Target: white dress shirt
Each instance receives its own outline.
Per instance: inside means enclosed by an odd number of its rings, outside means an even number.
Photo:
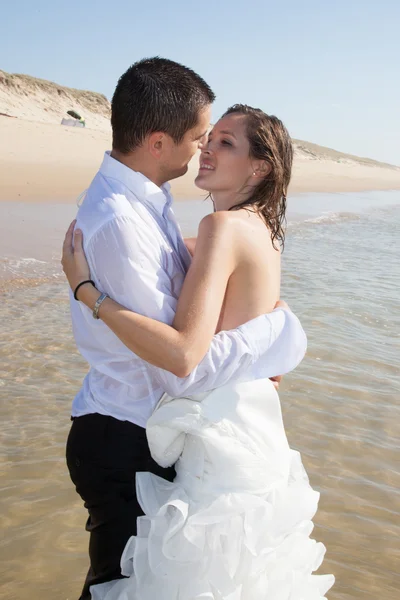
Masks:
[[[232,378],[270,377],[290,371],[302,360],[306,349],[306,338],[300,323],[293,313],[279,309],[270,314],[258,317],[234,330],[221,332],[214,336],[208,353],[188,377],[181,378],[149,364],[130,351],[101,320],[95,320],[87,307],[74,299],[71,293],[71,311],[74,334],[78,349],[91,367],[73,403],[72,416],[79,416],[91,413],[98,413],[129,421],[144,427],[154,408],[165,391],[172,396],[204,392],[223,385]],[[98,289],[131,310],[169,324],[173,322],[179,295],[191,258],[186,248],[171,206],[172,200],[167,183],[161,189],[141,174],[130,169],[106,153],[100,169],[90,186],[77,215],[77,225],[83,232],[84,246],[92,277]]]

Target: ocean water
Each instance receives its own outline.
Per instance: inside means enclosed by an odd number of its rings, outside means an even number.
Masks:
[[[320,508],[315,519],[315,537],[328,547],[321,572],[334,573],[338,581],[328,596],[333,600],[396,600],[400,586],[400,477],[399,470],[400,374],[399,254],[400,192],[359,194],[305,195],[290,199],[287,242],[283,258],[283,297],[299,316],[308,335],[309,349],[305,360],[295,372],[285,377],[280,392],[286,428],[291,446],[300,450],[313,487],[321,492]],[[0,544],[0,597],[5,600],[70,600],[77,598],[87,569],[87,535],[84,529],[86,515],[69,479],[64,458],[71,402],[88,367],[76,351],[70,328],[67,289],[59,265],[62,235],[77,209],[70,205],[0,203],[0,414],[2,422],[0,464],[0,516],[3,535]],[[194,235],[200,217],[210,211],[209,204],[195,203],[176,203],[176,212],[186,235]]]

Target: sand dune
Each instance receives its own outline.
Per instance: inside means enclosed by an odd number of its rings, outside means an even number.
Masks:
[[[87,121],[90,128],[105,131],[110,131],[110,103],[104,95],[89,91],[77,90],[59,85],[52,82],[35,78],[28,75],[10,74],[0,70],[0,113],[21,119],[44,123],[60,124],[63,117],[65,117],[68,110],[73,109],[83,116]]]
[[[78,194],[88,186],[100,163],[104,152],[111,145],[110,104],[106,97],[98,93],[76,90],[25,75],[10,75],[0,70],[0,200],[65,201],[75,201]],[[350,155],[300,140],[294,140],[295,162],[290,192],[323,192],[400,189],[400,168],[373,160]],[[177,199],[195,198],[204,195],[193,184],[198,162],[196,156],[190,165],[187,175],[171,184]],[[87,126],[83,129],[62,126],[61,121],[69,109],[74,109],[85,118]]]

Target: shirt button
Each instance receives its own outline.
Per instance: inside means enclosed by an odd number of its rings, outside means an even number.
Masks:
[[[79,458],[76,458],[75,463],[78,468],[81,464],[81,462]]]

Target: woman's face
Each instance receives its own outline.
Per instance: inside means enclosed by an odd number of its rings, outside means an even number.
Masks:
[[[200,188],[212,193],[219,192],[229,192],[236,193],[242,190],[251,181],[257,161],[250,159],[250,147],[246,132],[246,115],[232,114],[224,117],[217,122],[209,135],[208,140],[204,144],[201,151],[199,171],[194,183]]]

